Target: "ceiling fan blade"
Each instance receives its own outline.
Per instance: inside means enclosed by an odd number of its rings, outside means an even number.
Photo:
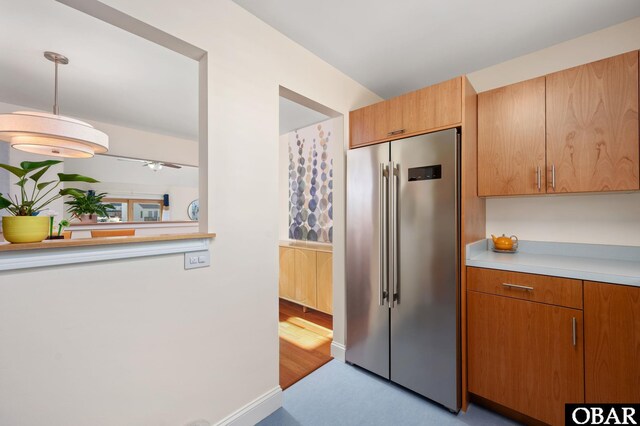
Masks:
[[[159,164],[161,164],[166,167],[177,169],[181,169],[182,167],[182,166],[175,164],[171,163],[167,163],[163,162]]]
[[[118,156],[117,161],[135,162],[147,163],[147,161],[145,160],[134,159],[126,158],[119,158]]]

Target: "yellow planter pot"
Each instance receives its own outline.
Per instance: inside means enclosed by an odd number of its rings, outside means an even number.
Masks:
[[[47,238],[49,231],[49,216],[6,216],[2,218],[2,225],[3,235],[6,241],[13,243],[27,243],[40,242]]]

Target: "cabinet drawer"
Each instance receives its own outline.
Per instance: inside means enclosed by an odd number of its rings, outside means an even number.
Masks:
[[[468,276],[467,289],[469,290],[543,303],[582,309],[582,281],[578,280],[522,273],[498,270],[469,267],[467,271]]]

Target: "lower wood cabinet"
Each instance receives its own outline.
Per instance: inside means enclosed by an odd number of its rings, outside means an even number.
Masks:
[[[333,297],[332,284],[332,274],[333,270],[332,265],[332,253],[322,252],[317,252],[317,309],[327,313],[332,314]]]
[[[469,391],[543,422],[555,425],[563,425],[565,404],[584,402],[582,312],[583,311],[469,291],[468,298],[469,327],[468,332],[469,361],[468,372]]]
[[[587,403],[640,403],[640,287],[635,287],[592,282],[584,282],[584,304],[586,349],[585,358],[585,398]]]
[[[279,247],[279,296],[288,299],[295,299],[295,278],[294,273],[295,257],[295,253],[294,249],[283,247]]]
[[[569,403],[640,403],[640,287],[591,282],[563,278],[470,267],[467,271],[468,389],[471,393],[542,422],[554,425],[564,423],[564,404]]]
[[[302,249],[280,246],[279,251],[280,255],[279,292],[280,297],[326,313],[332,314],[333,295],[332,286],[332,253],[319,251],[311,249]]]
[[[307,306],[316,307],[316,272],[316,252],[312,250],[294,249],[294,258],[295,264],[294,268],[295,284],[295,300]]]

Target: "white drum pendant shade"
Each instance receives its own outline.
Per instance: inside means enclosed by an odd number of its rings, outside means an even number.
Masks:
[[[54,87],[54,99],[53,114],[38,112],[27,112],[21,111],[10,113],[0,114],[0,140],[10,143],[12,147],[23,151],[50,156],[78,158],[88,158],[108,151],[108,135],[96,129],[88,123],[58,114],[58,64],[64,65],[69,63],[69,59],[59,53],[44,51],[44,57],[55,64]]]
[[[0,140],[10,143],[12,147],[24,151],[51,156],[78,158],[88,158],[96,154],[108,152],[108,136],[87,123],[68,117],[46,113],[20,111],[8,114],[0,114]]]

